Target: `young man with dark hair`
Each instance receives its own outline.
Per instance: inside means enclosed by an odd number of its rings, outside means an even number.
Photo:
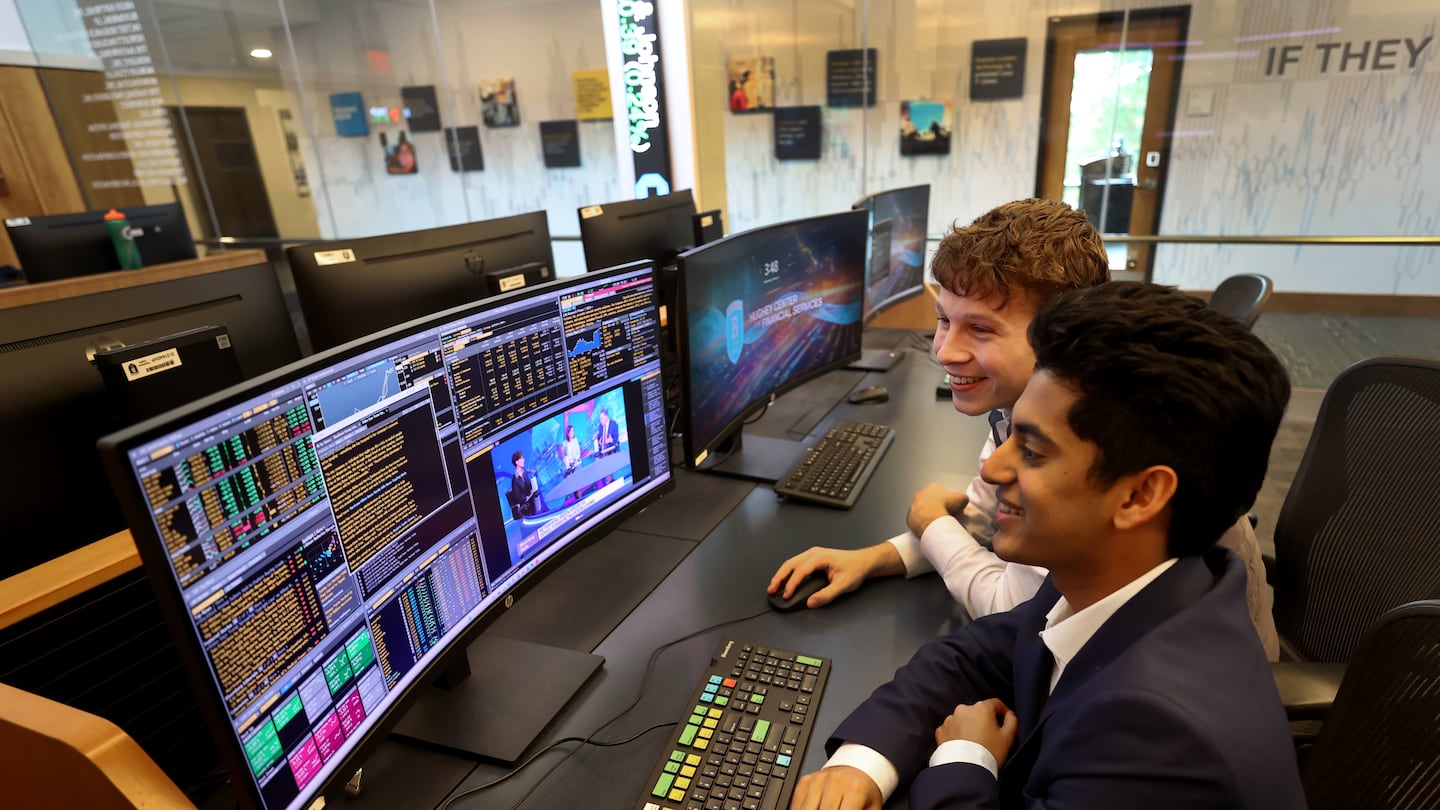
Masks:
[[[1290,395],[1285,371],[1273,354],[1240,324],[1173,289],[1138,283],[1114,283],[1057,295],[1028,328],[1037,366],[1013,410],[1013,431],[982,467],[982,477],[997,489],[995,552],[1008,561],[1046,567],[1051,573],[1033,600],[929,643],[841,724],[826,746],[833,756],[823,769],[800,780],[791,807],[804,810],[879,808],[899,784],[908,784],[910,807],[1235,808],[1272,810],[1304,807],[1291,737],[1265,655],[1251,627],[1244,599],[1246,569],[1234,553],[1215,542],[1249,508],[1264,479],[1270,448]]]
[[[1035,360],[1025,332],[1035,312],[1060,291],[1090,288],[1109,281],[1108,261],[1103,242],[1084,214],[1056,200],[1026,199],[1001,205],[964,227],[953,228],[942,240],[930,267],[940,286],[933,350],[946,374],[956,411],[973,416],[989,413],[992,432],[979,456],[981,466],[1010,432],[1010,410],[1030,378]],[[821,607],[871,577],[900,574],[911,577],[936,569],[953,595],[974,618],[1006,610],[1032,597],[1048,573],[1042,568],[1003,561],[984,546],[994,529],[997,506],[994,488],[977,476],[963,493],[933,483],[918,491],[909,507],[906,532],[874,546],[856,550],[814,547],[786,561],[773,576],[768,591],[789,594],[810,573],[824,574],[830,583],[807,599],[808,607]],[[1243,518],[1234,522],[1220,543],[1237,551],[1247,568],[1247,602],[1251,618],[1271,660],[1278,659],[1279,646],[1260,550],[1249,521]]]

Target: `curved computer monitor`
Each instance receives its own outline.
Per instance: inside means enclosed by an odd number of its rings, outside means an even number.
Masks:
[[[286,252],[308,332],[315,350],[325,349],[403,322],[484,298],[507,286],[512,289],[555,279],[553,254],[545,211],[450,226],[358,239],[316,243],[288,248]]]
[[[101,452],[129,519],[138,549],[181,650],[242,806],[299,810],[349,777],[366,748],[406,712],[442,692],[424,687],[459,657],[480,629],[565,558],[672,485],[662,399],[653,264],[645,263],[561,280],[429,316],[312,357],[101,441]],[[529,682],[503,683],[476,676],[460,684],[520,705],[537,699],[542,681],[521,666]],[[482,730],[494,717],[464,716],[464,727]]]
[[[738,233],[679,255],[680,316],[678,330],[683,391],[681,409],[686,463],[701,469],[712,455],[718,456],[719,471],[772,482],[797,459],[802,448],[796,443],[746,439],[744,449],[735,447],[743,420],[753,409],[797,385],[856,359],[861,354],[862,312],[867,214],[862,211],[851,211],[770,225]]]
[[[238,266],[175,278],[164,268],[145,268],[118,275],[121,285],[106,284],[110,279],[75,279],[63,285],[28,285],[0,291],[0,378],[12,382],[0,386],[0,430],[7,444],[0,457],[0,579],[123,530],[126,524],[95,452],[96,439],[128,424],[91,358],[104,348],[132,345],[207,325],[223,326],[242,375],[251,378],[301,357],[296,335],[275,271],[258,250],[253,261]],[[158,379],[196,381],[192,368],[170,366],[163,357],[148,365]],[[73,295],[75,285],[97,287],[97,291]]]
[[[640,260],[653,260],[662,267],[672,263],[675,255],[696,245],[691,218],[697,213],[691,191],[684,189],[660,196],[583,207],[578,211],[581,236],[587,269],[593,271],[626,262]]]
[[[920,293],[923,287],[930,188],[928,184],[878,192],[857,201],[852,208],[865,210],[870,213],[864,307],[864,319],[867,323],[885,309]]]
[[[104,217],[107,211],[90,211],[78,213],[5,219],[6,230],[28,282],[48,281],[121,269]],[[118,210],[125,214],[144,266],[197,258],[197,251],[182,208],[178,202],[157,205],[124,207]]]

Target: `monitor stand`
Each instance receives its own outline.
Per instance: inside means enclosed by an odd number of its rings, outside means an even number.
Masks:
[[[868,371],[883,372],[887,371],[897,363],[901,357],[903,349],[897,348],[864,348],[862,352],[862,356],[845,367],[848,369]]]
[[[755,435],[745,435],[738,430],[730,439],[711,455],[718,459],[709,465],[703,464],[698,468],[705,472],[773,484],[791,470],[804,456],[807,447],[798,441]]]
[[[465,650],[465,657],[452,666],[435,686],[429,687],[400,719],[392,732],[397,736],[482,758],[514,763],[603,664],[602,656],[500,637],[480,636]]]

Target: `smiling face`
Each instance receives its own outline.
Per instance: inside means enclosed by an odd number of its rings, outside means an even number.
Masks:
[[[1033,375],[1014,407],[1011,435],[982,466],[982,478],[997,486],[998,506],[993,550],[1004,560],[1049,568],[1056,573],[1057,584],[1065,574],[1093,572],[1102,566],[1109,550],[1106,541],[1116,532],[1115,517],[1130,495],[1133,483],[1127,475],[1109,485],[1099,485],[1090,474],[1099,452],[1096,445],[1073,434],[1067,416],[1078,394],[1043,370]]]
[[[933,348],[937,360],[948,375],[953,404],[957,411],[974,416],[993,410],[1013,407],[1031,376],[1035,362],[1026,332],[1035,310],[1022,291],[1004,304],[999,296],[960,296],[942,287],[936,303],[937,319]]]

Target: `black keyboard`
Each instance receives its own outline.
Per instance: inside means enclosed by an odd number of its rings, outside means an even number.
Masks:
[[[841,421],[831,427],[823,437],[807,450],[803,459],[774,485],[775,492],[783,497],[841,508],[852,507],[895,437],[895,430],[887,426],[869,423]]]
[[[727,639],[722,642],[686,708],[688,713],[672,737],[635,806],[636,810],[783,810],[789,805],[831,666],[831,660]]]

